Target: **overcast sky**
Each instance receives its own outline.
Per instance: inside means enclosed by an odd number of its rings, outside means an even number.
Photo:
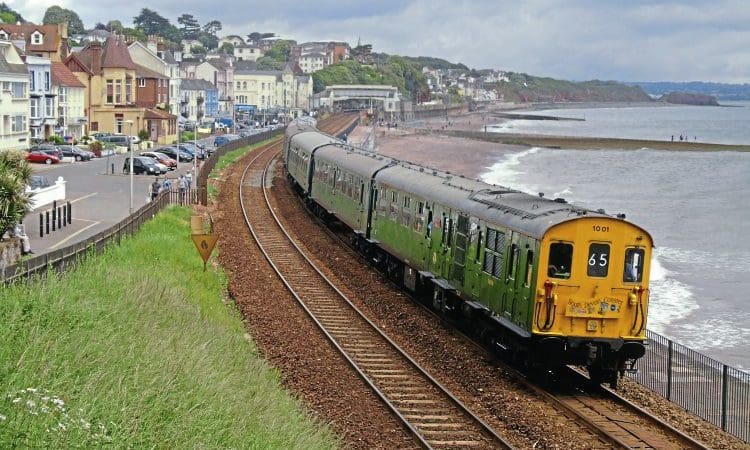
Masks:
[[[143,7],[149,7],[176,24],[176,17],[183,13],[193,14],[202,24],[216,18],[225,26],[219,35],[236,34],[244,37],[252,31],[273,32],[299,41],[318,40],[343,40],[355,45],[358,38],[373,45],[374,51],[415,56],[436,56],[477,68],[494,68],[573,80],[610,79],[625,81],[689,81],[693,80],[750,83],[750,0],[623,1],[619,0],[532,0],[514,1],[494,0],[456,1],[440,0],[371,0],[366,2],[337,0],[296,1],[290,0],[257,1],[235,0],[212,1],[180,0],[125,1],[115,0],[4,0],[28,20],[40,23],[47,7],[56,4],[77,11],[86,27],[117,18],[128,27]]]

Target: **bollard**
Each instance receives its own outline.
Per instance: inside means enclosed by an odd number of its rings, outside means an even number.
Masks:
[[[112,163],[111,166],[111,173],[113,176],[115,172],[114,169],[114,163]]]
[[[61,212],[58,206],[57,215],[57,225],[58,229],[61,229],[62,227],[62,221]]]
[[[67,212],[68,224],[72,224],[72,205],[70,201],[68,201],[67,204]]]
[[[39,213],[39,232],[40,236],[39,236],[41,239],[44,235],[44,225],[43,214],[41,213]]]
[[[56,208],[53,208],[52,211],[52,231],[56,231],[56,212],[57,212]]]
[[[46,218],[46,234],[49,234],[50,232],[50,218],[49,211],[47,211],[45,212]]]
[[[67,227],[67,208],[64,206],[62,206],[62,221],[63,227]]]

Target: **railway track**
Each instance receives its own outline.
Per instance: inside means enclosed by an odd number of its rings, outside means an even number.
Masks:
[[[703,449],[709,448],[646,410],[618,395],[615,391],[605,388],[600,391],[583,390],[573,387],[564,391],[557,389],[546,389],[529,380],[514,368],[503,364],[507,370],[514,373],[530,389],[551,403],[567,417],[587,429],[598,438],[602,448],[657,449],[682,449],[686,448]],[[359,257],[358,253],[350,247],[348,241],[337,235],[327,228],[323,227],[327,232]],[[479,346],[474,340],[464,335],[464,338],[473,344]],[[430,310],[425,308],[440,321],[441,319]],[[577,376],[584,376],[579,372]]]
[[[268,170],[281,145],[268,146],[252,160],[243,173],[239,195],[245,220],[259,247],[280,278],[311,318],[360,376],[403,423],[423,448],[513,448],[507,442],[437,382],[358,310],[346,296],[333,285],[301,250],[283,228],[270,205],[267,192]],[[335,127],[339,122],[331,121],[328,126]]]
[[[455,331],[462,339],[486,352],[487,357],[493,359],[507,371],[511,373],[526,387],[552,404],[567,417],[590,431],[600,441],[600,448],[653,449],[710,449],[710,448],[646,410],[618,395],[616,391],[603,387],[598,392],[590,387],[583,390],[579,387],[588,384],[588,377],[580,369],[570,368],[571,376],[579,380],[576,384],[563,391],[558,386],[554,388],[542,387],[512,366],[496,358],[489,350],[461,331],[458,324],[452,323]],[[357,258],[362,258],[346,238],[332,231],[313,215],[309,214],[310,220],[317,220],[324,231]],[[438,321],[445,320],[414,297],[410,298]],[[305,207],[300,201],[300,207]]]

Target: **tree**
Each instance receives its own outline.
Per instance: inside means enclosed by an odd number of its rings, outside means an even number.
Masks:
[[[119,20],[112,20],[106,23],[105,29],[110,32],[120,32],[125,28]]]
[[[0,236],[14,227],[16,223],[19,223],[30,209],[29,197],[25,194],[25,187],[29,182],[32,174],[32,170],[25,158],[25,153],[18,151],[5,151],[0,153]]]
[[[257,44],[261,39],[273,37],[275,36],[275,33],[269,33],[253,32],[247,35],[248,39],[248,43],[252,43],[257,45]]]
[[[282,70],[286,62],[281,61],[277,61],[267,56],[263,56],[256,60],[256,68],[259,70]]]
[[[198,41],[207,49],[214,49],[218,47],[218,39],[215,35],[209,34],[205,32],[201,32],[198,37]]]
[[[273,43],[272,48],[264,55],[276,61],[280,61],[281,62],[290,60],[289,59],[291,48],[291,42],[287,40],[279,40]]]
[[[228,42],[224,42],[219,49],[219,52],[224,54],[231,55],[234,53],[234,45]]]
[[[192,39],[196,39],[201,29],[200,25],[193,15],[185,13],[178,17],[177,21],[182,27],[180,30],[185,38]]]
[[[3,1],[0,5],[0,18],[6,23],[13,23],[20,22],[22,23],[26,21],[20,14],[11,8]]]
[[[135,17],[133,22],[136,27],[141,29],[146,35],[163,35],[164,30],[171,26],[172,26],[167,19],[159,15],[158,13],[147,8],[143,8],[138,16]]]
[[[216,35],[218,31],[222,30],[222,25],[220,21],[217,20],[213,20],[203,25],[203,31],[208,34],[212,35]]]
[[[192,46],[190,50],[191,54],[206,54],[207,52],[205,48],[201,45],[195,45],[197,46]]]
[[[85,29],[81,20],[77,13],[72,10],[63,8],[56,5],[48,8],[45,13],[43,20],[43,24],[53,24],[68,23],[68,30],[71,35],[84,33]]]

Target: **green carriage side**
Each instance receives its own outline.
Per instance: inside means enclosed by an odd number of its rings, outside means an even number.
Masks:
[[[290,130],[285,142],[284,154],[287,171],[289,175],[304,194],[309,193],[312,172],[311,169],[311,161],[316,150],[321,147],[337,141],[330,136],[320,133],[314,128],[308,128],[300,127],[293,132]]]
[[[364,152],[343,144],[329,144],[318,148],[315,152],[312,173],[312,181],[309,198],[321,207],[325,209],[327,213],[334,215],[360,236],[366,236],[369,219],[369,209],[372,178],[378,171],[392,164],[393,160],[372,153]]]

